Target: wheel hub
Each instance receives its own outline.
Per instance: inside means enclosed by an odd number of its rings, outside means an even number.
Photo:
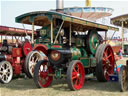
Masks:
[[[7,70],[3,70],[3,74],[7,74]]]
[[[80,77],[80,75],[81,74],[77,73],[77,77]]]

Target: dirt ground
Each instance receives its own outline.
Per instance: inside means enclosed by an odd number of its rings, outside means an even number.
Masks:
[[[0,96],[128,96],[128,91],[121,93],[119,87],[119,83],[117,82],[110,82],[110,81],[105,83],[101,83],[96,80],[96,78],[94,78],[91,80],[85,80],[85,81],[84,85],[82,89],[78,91],[70,91],[70,90],[67,85],[66,80],[62,79],[63,80],[53,80],[53,83],[48,88],[44,88],[40,89],[36,88],[36,87],[32,79],[26,79],[26,80],[23,78],[13,79],[9,84],[0,84]],[[119,64],[125,64],[125,62],[128,58],[125,58],[117,62]]]

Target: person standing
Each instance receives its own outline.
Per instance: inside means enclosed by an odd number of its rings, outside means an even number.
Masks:
[[[121,47],[120,49],[120,53],[119,56],[120,54],[120,59],[124,58],[123,57],[123,51]]]

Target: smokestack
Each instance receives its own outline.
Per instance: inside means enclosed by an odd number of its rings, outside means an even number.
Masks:
[[[56,0],[56,11],[59,12],[63,12],[64,7],[64,3],[63,0]]]

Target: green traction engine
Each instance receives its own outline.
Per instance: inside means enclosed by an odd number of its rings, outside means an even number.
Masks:
[[[58,79],[65,78],[70,89],[73,90],[78,90],[82,88],[84,83],[85,78],[87,74],[92,74],[92,72],[95,77],[96,75],[97,80],[101,82],[105,82],[109,80],[109,76],[114,73],[114,66],[115,62],[114,55],[113,51],[110,45],[106,44],[105,43],[99,33],[99,32],[103,32],[107,33],[107,30],[111,30],[118,31],[119,29],[117,28],[101,24],[90,21],[76,17],[72,17],[72,16],[61,13],[54,12],[50,11],[36,11],[38,12],[33,12],[24,14],[20,16],[16,17],[16,22],[27,24],[32,24],[32,28],[34,33],[34,25],[41,26],[42,28],[37,30],[37,35],[35,41],[32,41],[34,48],[33,48],[36,53],[35,55],[29,54],[28,55],[26,59],[26,66],[28,66],[28,71],[29,71],[30,68],[33,68],[31,72],[29,72],[27,72],[32,74],[31,77],[33,74],[34,81],[37,87],[41,88],[42,87],[47,87],[52,83],[53,79],[54,78]],[[33,58],[40,57],[38,60]],[[31,62],[35,60],[35,64]],[[32,40],[35,37],[33,36]],[[43,60],[41,57],[43,57],[44,56]],[[30,66],[31,64],[33,67]]]

